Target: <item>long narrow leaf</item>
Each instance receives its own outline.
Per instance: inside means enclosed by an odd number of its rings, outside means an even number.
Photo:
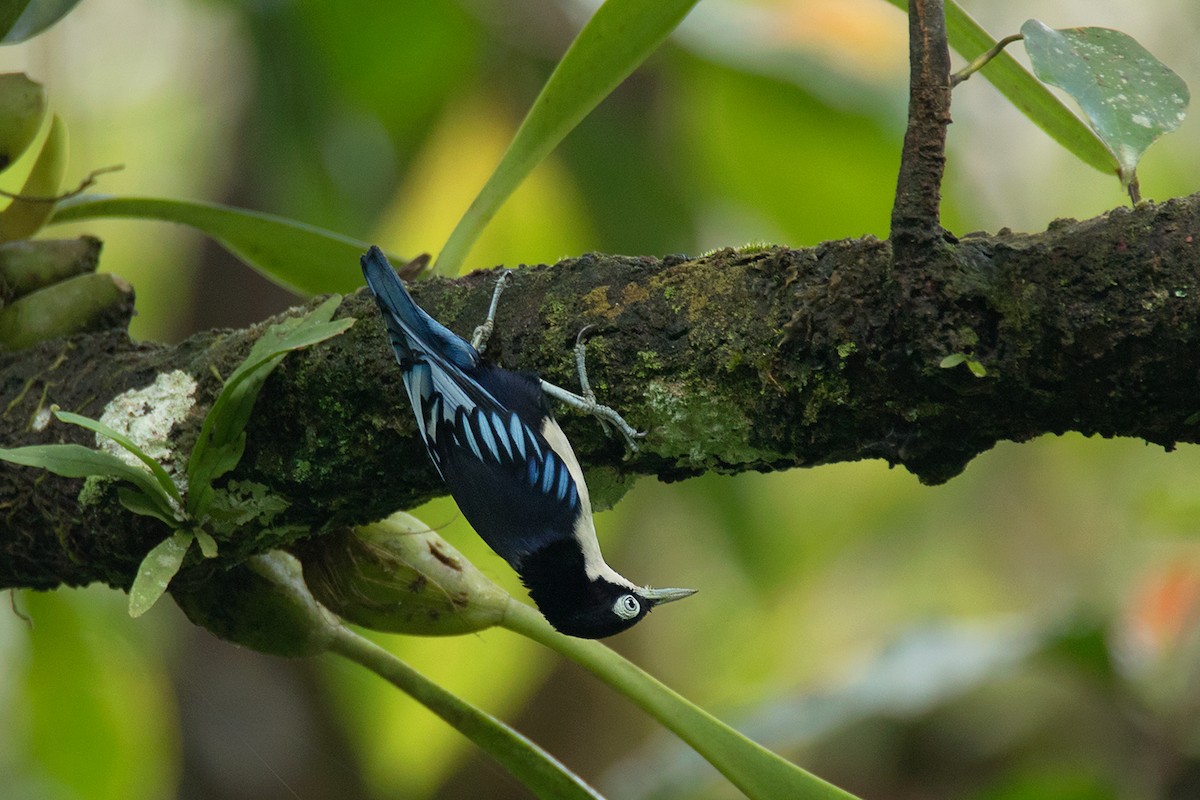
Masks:
[[[658,47],[690,11],[698,0],[607,0],[596,12],[575,39],[539,94],[494,172],[452,232],[437,261],[437,270],[443,274],[457,274],[482,230],[521,182],[562,140],[589,113]]]
[[[991,83],[1018,109],[1049,136],[1085,163],[1102,172],[1117,176],[1119,167],[1115,158],[1093,131],[1055,95],[1007,53],[1002,52],[979,73]],[[951,46],[969,60],[992,47],[997,41],[960,7],[955,0],[946,0],[945,6],[948,38]],[[907,12],[908,0],[888,0],[893,5]]]
[[[553,649],[575,661],[628,698],[682,739],[752,800],[853,800],[854,796],[787,761],[716,719],[599,642],[570,637],[557,633],[532,607],[513,603],[501,625]]]
[[[8,449],[0,448],[0,460],[26,466],[40,467],[60,476],[72,478],[83,478],[93,476],[112,477],[122,479],[134,484],[148,497],[157,499],[162,517],[173,518],[174,511],[166,500],[161,488],[148,471],[132,465],[109,453],[74,444],[50,444]]]
[[[240,259],[278,284],[302,294],[354,291],[362,282],[357,260],[368,247],[368,243],[278,216],[209,203],[163,199],[86,195],[64,201],[58,205],[50,222],[59,223],[106,217],[149,219],[185,224],[203,231]]]
[[[468,703],[434,683],[381,647],[340,625],[334,635],[331,650],[365,667],[391,683],[436,714],[499,762],[536,797],[569,800],[603,800],[598,794],[546,751],[501,721]]]
[[[111,439],[136,457],[147,466],[164,493],[169,496],[177,503],[182,504],[182,498],[173,480],[159,462],[144,452],[133,440],[102,422],[80,415],[56,409],[53,414],[62,421],[80,426]]]

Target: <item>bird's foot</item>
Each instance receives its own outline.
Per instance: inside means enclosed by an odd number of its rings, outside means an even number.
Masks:
[[[487,315],[484,323],[476,327],[472,335],[471,345],[481,356],[484,352],[489,339],[494,329],[494,321],[499,299],[513,271],[505,268],[499,275],[495,286]]]
[[[607,434],[611,435],[614,430],[622,436],[630,452],[634,453],[638,451],[637,439],[645,437],[646,433],[638,431],[626,422],[618,412],[610,407],[597,402],[595,394],[591,387],[586,370],[586,349],[583,336],[594,326],[589,325],[584,327],[578,334],[574,350],[581,390],[581,394],[576,394],[542,380],[541,385],[544,393],[572,407],[594,416],[601,424]]]

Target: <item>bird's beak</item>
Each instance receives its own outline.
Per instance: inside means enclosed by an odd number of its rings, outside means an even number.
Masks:
[[[682,599],[694,594],[699,590],[686,588],[671,588],[655,589],[647,588],[642,591],[643,596],[657,605]]]

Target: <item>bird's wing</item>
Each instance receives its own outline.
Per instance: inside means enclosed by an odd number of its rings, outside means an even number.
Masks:
[[[590,509],[582,505],[579,487],[563,459],[549,446],[544,438],[513,411],[479,408],[459,410],[454,423],[437,442],[437,461],[464,516],[493,550],[519,572],[525,556],[555,541],[574,537],[577,528],[585,518],[590,523]]]

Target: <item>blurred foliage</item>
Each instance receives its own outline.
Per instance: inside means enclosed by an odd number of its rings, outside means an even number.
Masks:
[[[997,447],[948,485],[931,489],[874,461],[773,475],[709,476],[671,486],[642,483],[596,523],[613,566],[640,582],[703,587],[697,598],[654,616],[613,645],[691,699],[807,768],[867,797],[1070,798],[1194,797],[1200,795],[1200,541],[1200,447],[1167,454],[1139,443],[1066,437]],[[0,70],[23,70],[41,82],[72,130],[65,186],[106,164],[127,164],[97,187],[112,194],[195,198],[286,216],[405,254],[438,248],[487,175],[590,6],[580,0],[429,0],[390,4],[198,0],[83,3],[47,34],[0,52]],[[902,131],[906,48],[903,16],[880,0],[705,0],[669,45],[602,104],[505,206],[472,254],[470,266],[531,263],[594,250],[653,255],[764,241],[801,245],[886,230]],[[270,699],[294,666],[264,658],[240,674],[179,678],[201,653],[228,646],[180,632],[181,616],[162,604],[134,624],[115,593],[96,589],[16,596],[34,624],[0,613],[0,765],[6,798],[100,798],[223,797],[522,797],[522,792],[445,725],[368,674],[325,663],[307,725],[334,722],[328,736],[288,727],[307,759],[270,757],[280,746],[243,733],[284,714]],[[378,638],[426,675],[525,732],[613,797],[729,798],[731,789],[598,682],[504,630],[451,639]],[[956,89],[943,222],[951,229],[1040,229],[1056,216],[1088,217],[1124,202],[1117,183],[1064,154],[982,81]],[[105,239],[104,264],[137,286],[136,337],[174,341],[201,327],[257,322],[289,301],[189,233],[136,222],[89,222],[78,227]],[[1190,0],[1089,3],[1085,19],[1033,0],[994,4],[962,3],[997,36],[1035,15],[1052,25],[1105,25],[1129,32],[1194,85],[1200,85],[1200,7]],[[1138,170],[1144,196],[1165,199],[1200,186],[1199,134],[1194,119],[1150,151]],[[447,499],[416,510],[493,578],[520,594],[513,573],[474,536]],[[181,712],[182,680],[190,693],[243,699],[218,725]],[[299,778],[293,761],[334,764],[324,783]],[[252,751],[240,769],[186,754]],[[307,751],[302,742],[341,740],[346,752]]]

